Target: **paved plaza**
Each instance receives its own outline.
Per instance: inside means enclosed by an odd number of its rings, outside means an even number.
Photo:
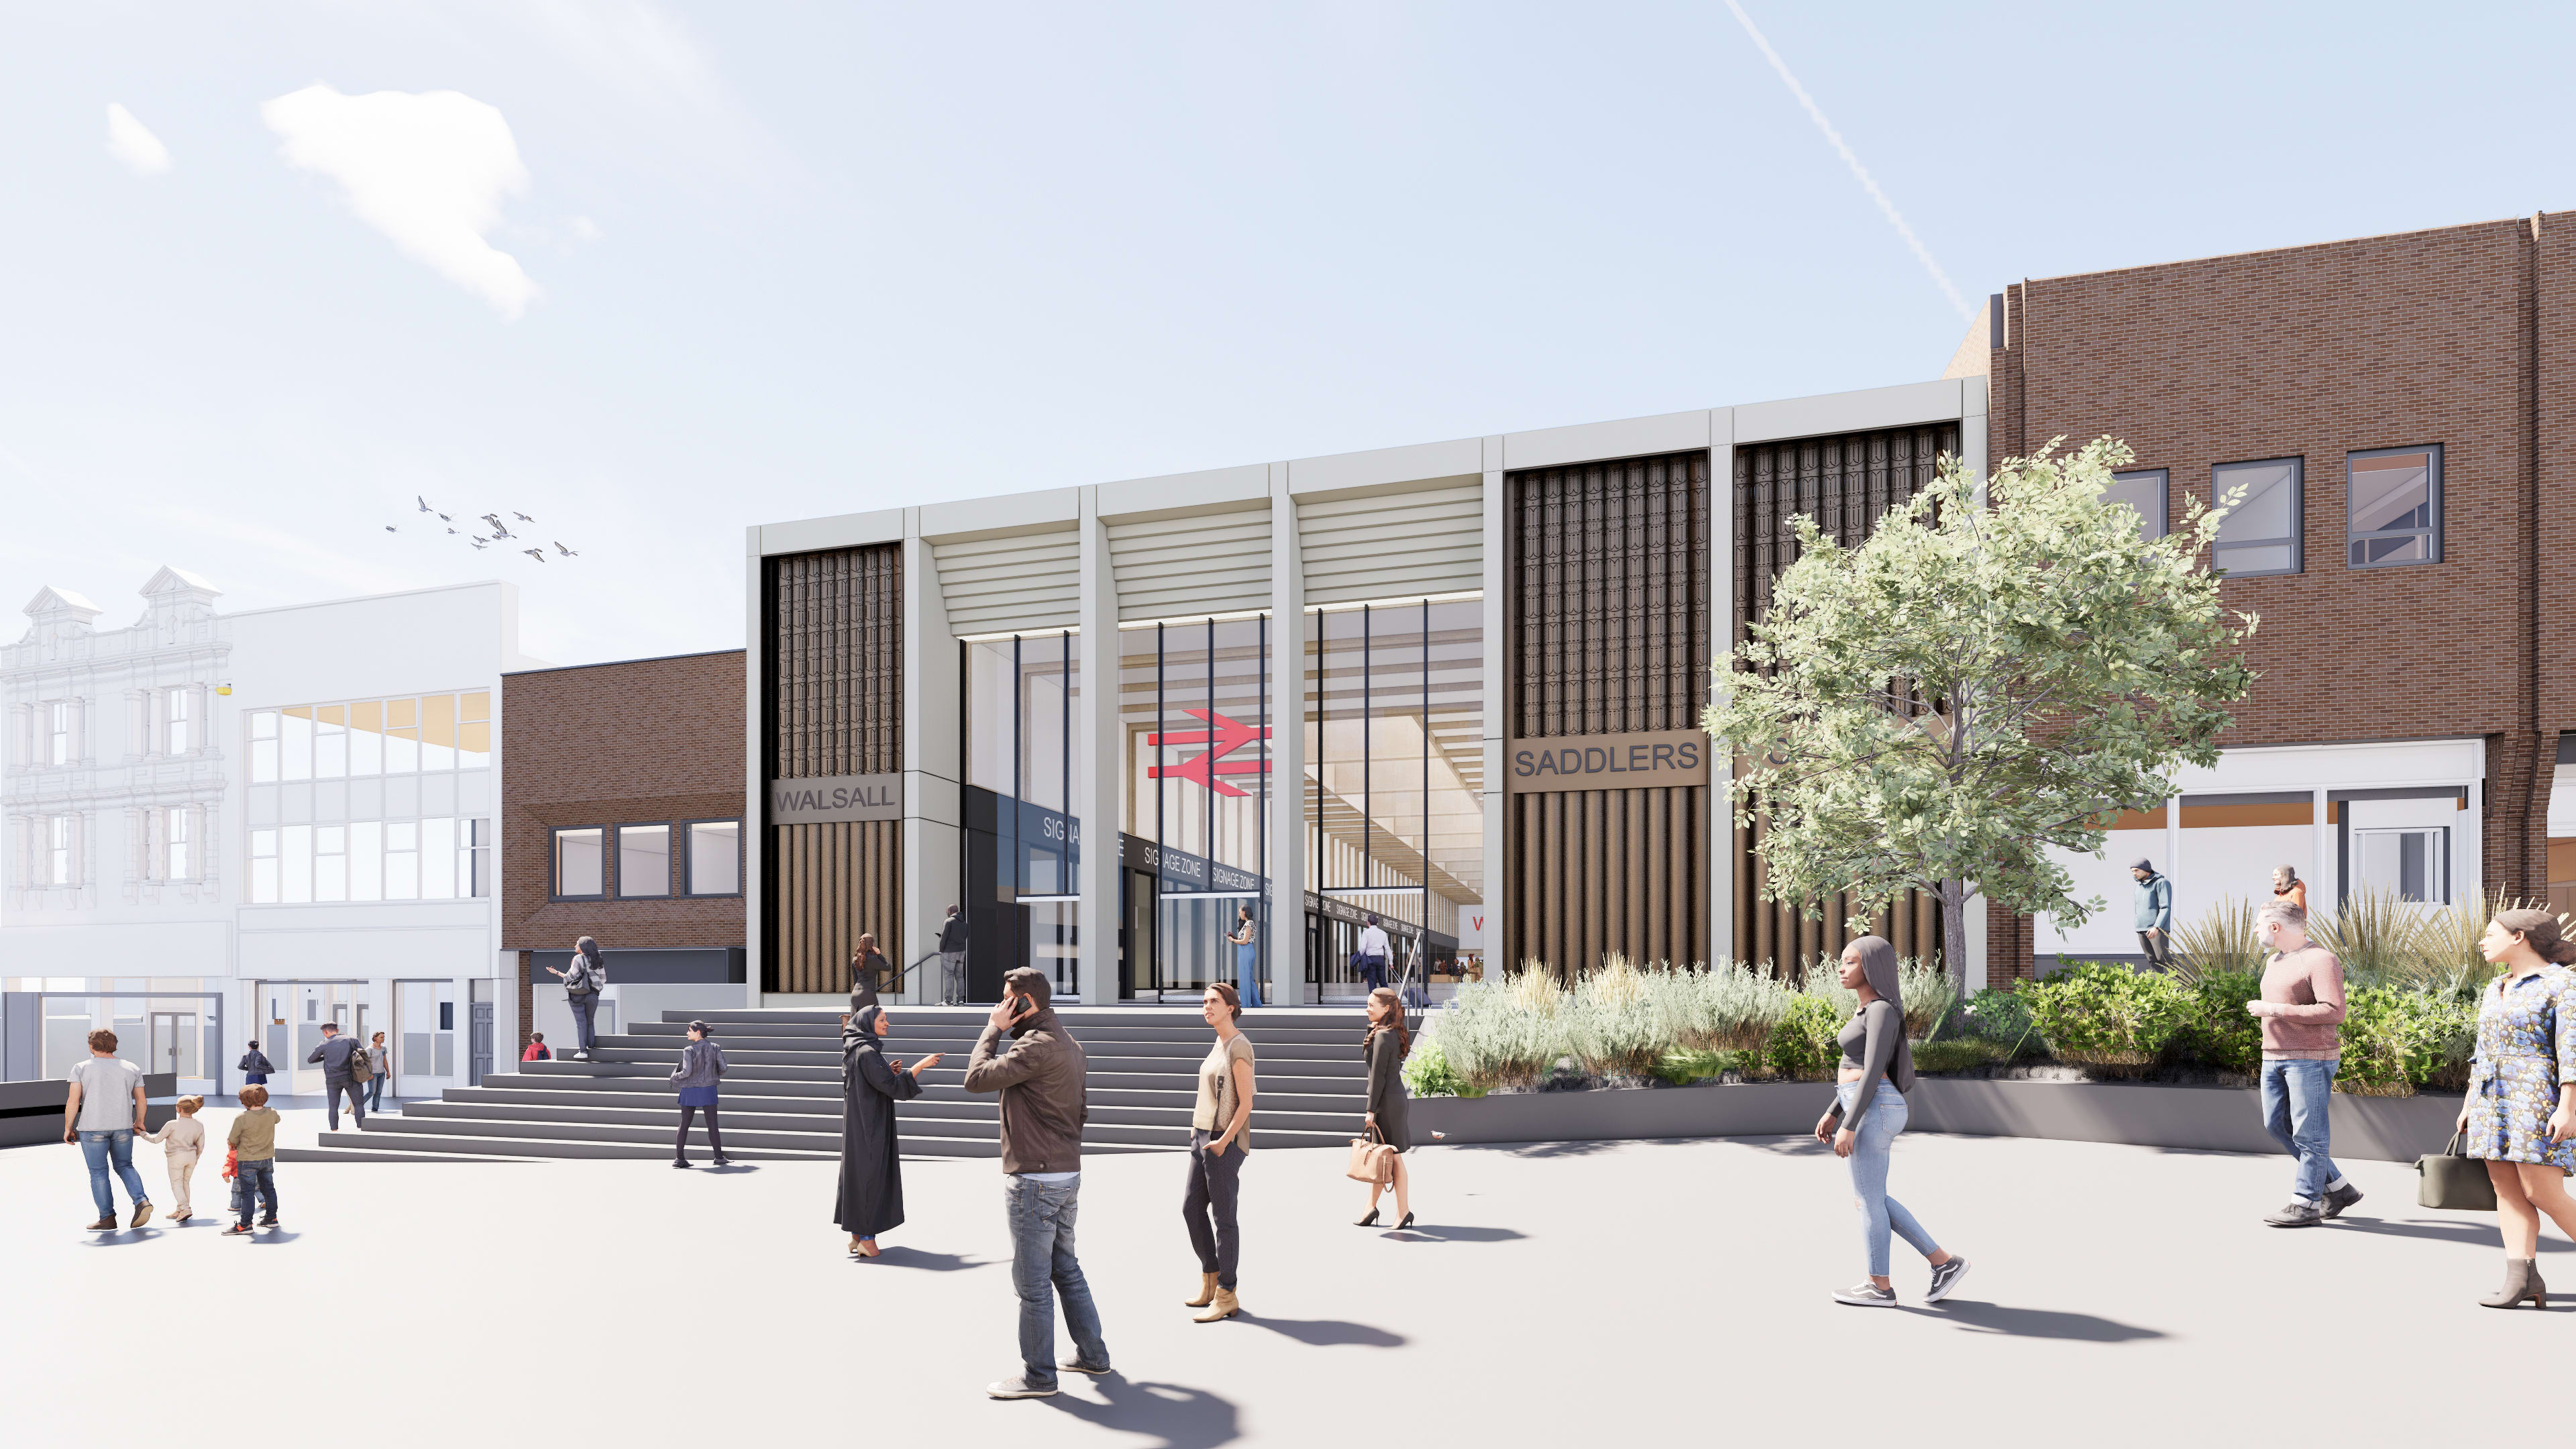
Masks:
[[[1086,1171],[1080,1240],[1118,1372],[1044,1402],[992,1403],[979,1389],[1014,1370],[1013,1317],[998,1174],[991,1160],[908,1163],[909,1223],[875,1264],[844,1258],[828,1163],[776,1163],[682,1174],[657,1163],[282,1164],[284,1230],[247,1243],[217,1239],[222,1186],[201,1168],[197,1225],[93,1236],[78,1152],[65,1146],[0,1151],[0,1343],[11,1444],[348,1440],[360,1423],[374,1445],[1010,1443],[1140,1446],[1601,1443],[1647,1433],[1698,1443],[1787,1434],[1940,1444],[2405,1441],[2458,1431],[2462,1387],[2519,1371],[2554,1376],[2576,1343],[2576,1253],[2551,1230],[2541,1260],[2571,1298],[2546,1314],[2477,1308],[2500,1274],[2491,1218],[2416,1209],[2410,1166],[2346,1163],[2369,1197],[2343,1224],[2285,1233],[2258,1222],[2286,1193],[2283,1160],[2032,1140],[1911,1136],[1899,1144],[1894,1190],[1975,1269],[1950,1304],[1917,1308],[1925,1271],[1899,1244],[1900,1312],[1839,1308],[1825,1293],[1858,1277],[1856,1231],[1839,1164],[1814,1143],[1769,1139],[1423,1150],[1417,1233],[1351,1227],[1361,1195],[1336,1152],[1257,1150],[1244,1171],[1243,1319],[1197,1326],[1179,1301],[1196,1283],[1177,1212],[1183,1166],[1172,1156],[1095,1157]]]

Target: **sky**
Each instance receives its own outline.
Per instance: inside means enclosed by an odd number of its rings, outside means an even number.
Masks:
[[[1940,375],[1981,302],[2008,281],[2576,208],[2564,81],[2576,16],[2562,6],[1785,4],[693,5],[549,0],[201,5],[0,1],[0,600],[15,609],[47,583],[87,595],[120,627],[156,566],[191,569],[244,609],[496,577],[522,585],[522,648],[562,664],[741,645],[744,525],[1912,381]],[[423,498],[464,529],[492,510],[521,537],[479,552],[417,510]]]

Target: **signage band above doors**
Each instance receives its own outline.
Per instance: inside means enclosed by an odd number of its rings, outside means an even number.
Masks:
[[[1510,794],[1707,785],[1712,741],[1703,731],[1683,730],[1511,740],[1506,751],[1506,772]]]
[[[769,824],[781,824],[900,820],[903,816],[902,776],[898,773],[772,780],[769,789]]]

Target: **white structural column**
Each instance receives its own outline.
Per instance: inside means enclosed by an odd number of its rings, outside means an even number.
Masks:
[[[1973,476],[1983,479],[1988,469],[1988,385],[1984,376],[1961,378],[1960,457],[1962,467]],[[1959,979],[1963,993],[1984,987],[1989,960],[1988,904],[1981,892],[1967,899],[1964,936],[1967,961],[1954,964],[1951,971]]]
[[[961,676],[958,645],[950,631],[934,551],[920,536],[920,509],[906,508],[903,546],[903,619],[905,668],[902,749],[904,816],[902,824],[904,963],[909,967],[934,948],[949,904],[962,904]],[[939,999],[936,959],[921,969],[908,970],[903,1000],[917,1002]]]
[[[765,974],[766,947],[764,938],[769,892],[765,884],[767,740],[764,733],[765,663],[770,622],[764,618],[764,561],[760,526],[746,528],[745,735],[746,778],[742,829],[743,891],[745,905],[746,1001],[754,1007],[760,1006]]]
[[[1119,706],[1120,647],[1117,629],[1117,592],[1107,530],[1099,515],[1099,486],[1080,488],[1079,545],[1080,748],[1090,768],[1079,798],[1080,894],[1076,925],[1081,965],[1079,1001],[1114,1004],[1119,999],[1121,771],[1123,745]]]
[[[1504,438],[1493,434],[1482,441],[1482,672],[1483,826],[1482,949],[1486,980],[1500,980],[1513,963],[1505,958],[1505,923],[1510,917],[1512,883],[1506,848],[1508,809],[1506,757],[1509,728],[1507,675],[1509,495],[1503,470]]]
[[[1709,583],[1710,675],[1705,696],[1711,705],[1717,703],[1717,681],[1726,669],[1732,646],[1734,597],[1735,515],[1732,458],[1735,418],[1732,408],[1717,408],[1710,413],[1711,498]],[[1735,957],[1734,924],[1735,847],[1732,804],[1723,785],[1732,772],[1731,760],[1722,761],[1711,751],[1707,893],[1710,915],[1710,964]]]
[[[1267,865],[1270,899],[1268,1004],[1294,1007],[1305,1003],[1306,957],[1303,900],[1306,872],[1303,853],[1307,824],[1304,757],[1305,657],[1303,573],[1295,502],[1289,490],[1286,464],[1270,465],[1272,592],[1268,694],[1271,726]]]

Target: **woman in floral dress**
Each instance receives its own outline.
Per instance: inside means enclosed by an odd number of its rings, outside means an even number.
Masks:
[[[2495,1190],[2507,1262],[2504,1288],[2481,1301],[2487,1307],[2510,1308],[2526,1300],[2546,1309],[2546,1287],[2535,1267],[2540,1213],[2545,1213],[2571,1236],[2576,1236],[2576,1202],[2565,1185],[2576,1168],[2576,1092],[2561,1087],[2576,1080],[2576,973],[2565,966],[2576,959],[2576,942],[2562,941],[2558,917],[2544,910],[2514,910],[2496,915],[2479,942],[2484,958],[2504,969],[2482,995],[2470,1085],[2458,1122],[2468,1155],[2485,1160]]]

